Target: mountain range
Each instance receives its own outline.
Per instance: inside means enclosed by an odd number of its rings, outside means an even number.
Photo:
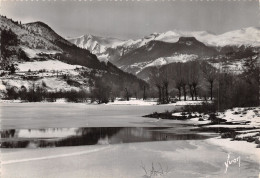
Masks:
[[[134,40],[130,39],[128,40],[122,40],[114,38],[107,38],[90,35],[86,35],[76,38],[68,38],[67,40],[80,47],[85,48],[96,54],[99,60],[104,61],[108,60],[125,71],[136,74],[147,66],[156,64],[160,65],[178,61],[183,61],[183,57],[187,58],[187,56],[191,55],[191,60],[195,59],[194,56],[201,59],[208,59],[218,55],[229,53],[244,47],[260,48],[260,27],[249,27],[232,31],[217,35],[206,31],[178,31],[180,30],[169,31],[162,33],[154,33],[139,39]],[[170,59],[176,59],[174,60],[168,60]],[[164,62],[157,62],[162,61]]]
[[[161,41],[165,42],[174,43],[178,41],[180,37],[195,37],[199,41],[209,46],[236,46],[247,45],[251,46],[260,47],[260,27],[250,27],[232,31],[217,35],[206,31],[181,31],[179,30],[169,31],[162,33],[153,33],[149,35],[142,38],[133,40],[131,39],[127,40],[123,40],[115,38],[110,38],[102,37],[91,35],[84,35],[79,37],[71,38],[67,38],[67,40],[81,47],[88,48],[91,52],[96,53],[103,53],[105,49],[110,48],[118,48],[120,47],[131,48],[131,49],[140,47],[146,44],[151,41]],[[92,51],[96,45],[100,46],[100,50]]]

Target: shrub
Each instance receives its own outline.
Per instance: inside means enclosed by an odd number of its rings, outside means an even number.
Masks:
[[[235,138],[237,134],[237,133],[233,131],[228,131],[230,132],[226,132],[221,134],[221,138]]]
[[[68,84],[72,86],[78,87],[82,85],[78,82],[74,80],[70,79],[68,79],[67,81],[67,85]]]
[[[47,87],[46,82],[44,81],[42,81],[42,85],[43,87]]]
[[[215,103],[204,102],[200,105],[187,105],[183,108],[183,112],[187,112],[192,113],[196,112],[201,113],[207,114],[216,112],[217,111],[217,107]]]
[[[86,102],[88,97],[89,97],[89,95],[86,91],[82,90],[78,91],[74,90],[69,91],[65,92],[65,97],[68,102]]]
[[[6,97],[6,99],[18,99],[19,95],[19,94],[16,88],[14,87],[9,88],[5,89],[7,90]]]
[[[215,113],[211,113],[209,116],[209,120],[211,120],[211,123],[216,124],[220,124],[218,123],[224,122],[227,120],[216,117],[216,114]]]

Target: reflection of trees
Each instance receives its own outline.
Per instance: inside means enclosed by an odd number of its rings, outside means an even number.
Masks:
[[[15,141],[11,142],[2,142],[0,147],[3,148],[24,148],[28,146],[30,142],[31,141]]]
[[[108,138],[112,144],[121,142],[126,143],[138,142],[153,141],[179,140],[187,140],[202,139],[207,138],[203,135],[191,134],[182,134],[168,133],[163,130],[168,128],[131,128],[109,127],[107,128],[78,128],[75,133],[76,135],[65,138],[58,140],[45,140],[41,139],[37,140],[29,140],[9,141],[5,141],[1,143],[1,148],[24,148],[28,146],[31,141],[38,147],[53,147],[70,146],[89,145],[93,145],[97,144],[100,139]],[[9,130],[1,131],[1,138],[10,138],[14,137],[15,133],[15,129]],[[48,130],[40,129],[44,132]]]
[[[11,130],[6,130],[0,131],[1,135],[1,138],[10,138],[14,137],[15,133],[15,129],[9,129]]]

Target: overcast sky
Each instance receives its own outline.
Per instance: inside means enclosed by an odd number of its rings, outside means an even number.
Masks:
[[[244,1],[245,0],[235,1],[224,1],[219,0],[214,2],[205,0],[203,2],[196,0],[183,2],[177,0],[168,2],[167,0],[149,1],[133,2],[124,0],[124,2],[106,1],[104,0],[100,2],[94,1],[77,1],[75,2],[68,0],[64,2],[58,0],[44,1],[41,0],[37,1],[1,1],[1,8],[0,13],[16,20],[22,21],[22,23],[37,21],[41,21],[46,23],[62,36],[67,37],[79,36],[85,34],[92,34],[102,36],[116,37],[123,39],[127,39],[131,38],[135,39],[156,32],[163,32],[176,29],[189,31],[200,30],[204,30],[219,34],[228,31],[251,26],[259,26],[259,4],[258,0]]]

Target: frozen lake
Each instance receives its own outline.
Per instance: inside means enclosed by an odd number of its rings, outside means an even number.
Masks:
[[[157,126],[164,127],[169,127],[169,123],[178,123],[181,121],[170,121],[162,120],[158,122],[154,119],[141,117],[144,115],[146,115],[156,111],[161,112],[168,110],[170,111],[176,108],[176,106],[162,105],[158,106],[156,105],[146,106],[124,105],[91,105],[79,103],[66,103],[62,104],[54,103],[0,103],[0,107],[1,125],[3,129],[23,129],[21,128],[30,129],[50,128],[93,127],[152,127]]]
[[[40,177],[49,178],[100,177],[104,178],[133,177],[166,177],[171,178],[176,177],[180,178],[191,177],[237,177],[259,177],[259,160],[250,152],[245,153],[240,150],[245,144],[235,143],[239,146],[231,147],[224,146],[234,144],[227,140],[206,137],[200,133],[189,130],[195,127],[191,121],[158,120],[141,116],[157,111],[174,110],[176,106],[163,105],[159,106],[106,105],[91,105],[71,103],[58,104],[54,103],[1,103],[1,141],[22,145],[16,147],[11,144],[2,145],[1,152],[1,175],[5,178],[36,178]],[[225,165],[229,154],[231,159],[241,158],[241,165],[234,163],[228,167],[227,173]],[[150,176],[152,170],[162,173]]]

